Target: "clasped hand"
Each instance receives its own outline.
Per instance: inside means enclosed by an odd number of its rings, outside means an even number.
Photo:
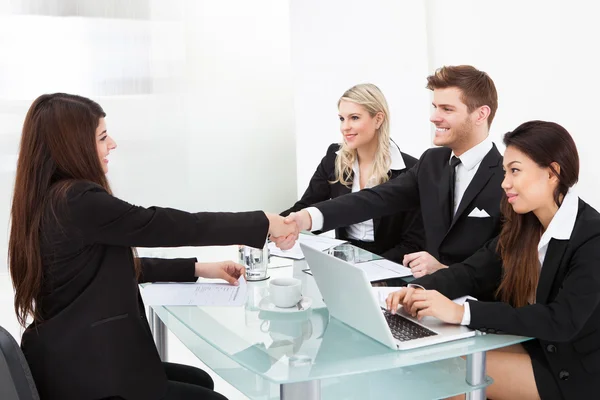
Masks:
[[[462,320],[464,312],[464,307],[455,303],[435,290],[429,290],[417,289],[409,287],[392,293],[386,298],[386,304],[389,311],[394,315],[400,305],[411,315],[421,320],[425,316],[433,316],[445,322],[455,324],[460,324]]]
[[[298,238],[300,230],[309,230],[311,227],[311,220],[310,215],[306,210],[302,210],[296,213],[292,213],[284,218],[280,216],[271,214],[267,214],[271,225],[269,231],[271,240],[275,243],[277,247],[283,250],[287,250],[293,247]]]

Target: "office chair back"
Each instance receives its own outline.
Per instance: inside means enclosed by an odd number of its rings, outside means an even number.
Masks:
[[[5,329],[0,326],[0,399],[5,400],[38,400],[40,399],[27,362],[19,346],[15,340]]]

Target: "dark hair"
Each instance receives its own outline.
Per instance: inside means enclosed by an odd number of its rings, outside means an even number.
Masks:
[[[531,212],[524,214],[517,214],[504,196],[501,202],[501,209],[504,220],[497,247],[503,261],[504,272],[501,284],[498,289],[497,294],[502,300],[510,303],[516,307],[524,306],[534,296],[538,281],[539,271],[539,261],[537,247],[542,234],[543,227],[535,215]],[[579,159],[576,146],[571,136],[566,129],[556,123],[541,121],[531,121],[522,124],[513,131],[505,134],[504,139],[504,144],[515,148],[531,159],[539,166],[543,168],[548,168],[558,177],[558,184],[553,194],[555,205],[560,206],[563,198],[571,187],[578,181],[579,171]],[[560,166],[559,170],[553,167],[553,162]]]
[[[487,105],[490,109],[490,113],[488,119],[488,127],[491,125],[498,107],[498,101],[497,92],[493,81],[488,74],[473,67],[468,65],[462,65],[458,66],[445,66],[436,70],[434,74],[427,77],[427,89],[433,90],[454,87],[460,89],[462,93],[461,98],[462,102],[466,105],[469,113],[482,106]]]
[[[43,273],[40,246],[40,237],[45,210],[49,207],[53,208],[57,200],[63,198],[67,191],[75,181],[90,181],[101,186],[111,194],[110,188],[99,159],[96,146],[96,131],[100,119],[106,115],[102,108],[92,100],[79,96],[61,93],[42,95],[33,102],[25,118],[20,145],[12,203],[8,263],[15,291],[14,305],[18,320],[25,327],[27,315],[32,315],[36,319],[41,319],[35,306],[40,292]]]

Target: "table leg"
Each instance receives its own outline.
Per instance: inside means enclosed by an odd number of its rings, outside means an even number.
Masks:
[[[280,400],[321,400],[321,391],[320,380],[313,380],[315,381],[300,382],[296,383],[280,384]]]
[[[149,320],[151,331],[153,335],[157,350],[162,361],[168,361],[167,344],[167,330],[165,325],[151,307],[149,307]]]
[[[484,384],[486,381],[486,352],[478,352],[466,356],[466,382],[472,386],[478,386]],[[483,388],[475,390],[466,394],[466,400],[486,400],[486,390],[484,386]]]

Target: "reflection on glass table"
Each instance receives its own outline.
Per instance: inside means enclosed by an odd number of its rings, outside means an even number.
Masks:
[[[203,362],[248,397],[254,399],[328,399],[347,398],[351,399],[386,398],[400,392],[407,398],[421,399],[446,397],[461,393],[469,393],[468,398],[485,399],[485,388],[490,382],[485,376],[485,352],[529,340],[523,337],[504,335],[483,335],[406,351],[394,351],[329,316],[313,277],[301,271],[307,267],[304,260],[294,262],[294,267],[278,268],[270,271],[271,277],[294,276],[302,281],[303,295],[312,299],[311,308],[290,312],[274,312],[261,309],[261,303],[268,295],[268,280],[248,283],[248,298],[244,307],[208,307],[186,306],[152,307],[157,321],[154,326],[164,324],[173,333]],[[467,355],[467,361],[459,357]],[[353,307],[350,299],[348,306]]]

